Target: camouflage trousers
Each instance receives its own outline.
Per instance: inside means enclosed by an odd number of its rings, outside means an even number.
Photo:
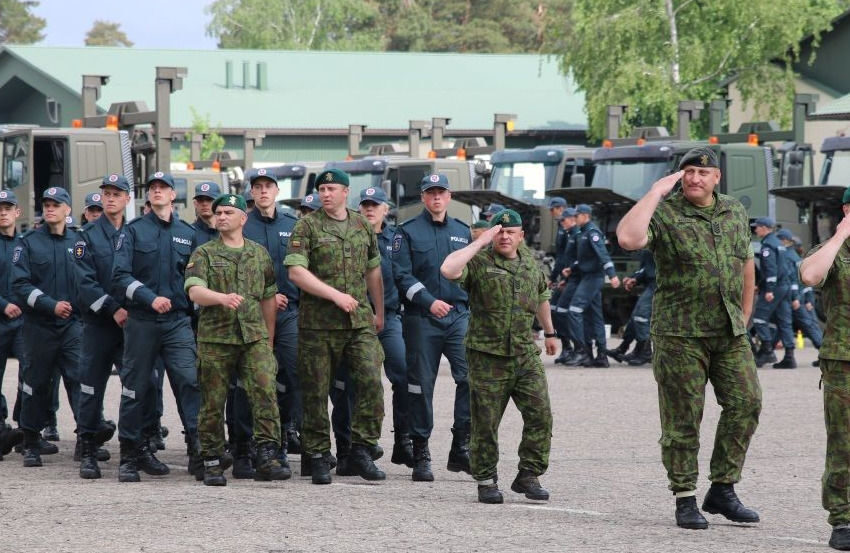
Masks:
[[[251,406],[254,435],[257,443],[271,443],[280,444],[281,436],[280,419],[276,394],[276,381],[277,365],[271,346],[267,340],[261,340],[241,345],[198,342],[198,378],[201,396],[201,405],[198,417],[198,429],[202,456],[220,456],[224,449],[224,437],[223,414],[231,376],[235,374],[245,391]]]
[[[301,437],[303,452],[311,454],[319,454],[330,450],[328,406],[328,393],[336,368],[344,361],[349,370],[350,378],[354,386],[355,403],[351,421],[351,440],[352,444],[376,445],[380,436],[384,410],[381,370],[384,354],[374,328],[366,327],[352,330],[330,330],[300,329],[298,337],[298,352],[297,369],[302,392],[303,414]]]
[[[829,513],[828,521],[832,526],[850,523],[850,362],[827,359],[820,359],[824,396],[824,413],[827,436],[825,468],[822,479],[822,505]]]
[[[471,413],[470,460],[473,478],[479,482],[497,477],[497,465],[499,457],[498,429],[509,399],[513,400],[523,419],[522,438],[518,449],[519,461],[518,468],[541,476],[548,468],[553,422],[545,372],[538,352],[531,352],[513,357],[499,356],[466,348],[466,356],[469,367],[470,403]]]
[[[739,481],[751,438],[756,429],[761,408],[761,390],[751,348],[745,335],[694,338],[654,335],[653,370],[658,387],[660,416],[662,433],[660,441],[663,463],[668,473],[669,487],[673,492],[695,491],[697,485],[700,426],[703,415],[706,382],[711,382],[718,402],[722,409],[716,432],[714,447],[710,463],[709,481],[716,483],[735,483]]]

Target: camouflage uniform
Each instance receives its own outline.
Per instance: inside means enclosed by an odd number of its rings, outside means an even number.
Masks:
[[[218,292],[239,294],[245,299],[236,311],[219,305],[200,308],[198,335],[198,376],[202,399],[199,415],[199,435],[203,457],[218,457],[223,453],[224,443],[223,410],[234,366],[251,404],[256,442],[280,445],[280,420],[276,396],[276,377],[277,367],[263,315],[260,302],[275,295],[277,288],[273,267],[268,253],[261,245],[247,239],[241,249],[227,247],[218,237],[194,250],[186,269],[185,291],[196,284]]]
[[[498,428],[509,399],[513,399],[524,420],[522,440],[519,446],[519,468],[540,476],[547,470],[553,424],[545,372],[533,336],[532,326],[538,306],[552,296],[546,278],[528,249],[520,248],[516,259],[506,259],[487,247],[470,260],[457,282],[469,292],[471,311],[469,327],[465,342],[469,371],[471,418],[470,462],[474,480],[481,482],[496,478],[499,454]]]
[[[850,344],[850,289],[846,286],[850,275],[850,241],[844,241],[824,281],[818,285],[822,290],[821,301],[825,310],[827,322],[822,345],[819,353],[824,393],[824,412],[827,435],[826,462],[822,482],[822,505],[830,513],[828,520],[832,526],[850,523],[850,432]],[[810,251],[809,255],[818,250],[819,246]]]
[[[699,429],[703,413],[706,380],[711,382],[722,411],[716,433],[709,478],[713,483],[734,483],[739,480],[749,442],[756,428],[761,407],[761,392],[753,356],[747,339],[742,307],[743,280],[741,276],[745,263],[753,257],[747,215],[743,206],[733,198],[715,193],[713,206],[700,209],[687,201],[681,193],[676,193],[657,207],[649,226],[647,249],[653,252],[657,266],[657,290],[654,298],[651,331],[656,348],[653,357],[653,372],[658,385],[662,433],[660,441],[664,466],[667,470],[671,491],[690,492],[696,489],[698,470]]]
[[[302,388],[303,403],[302,447],[304,453],[315,455],[330,451],[329,424],[327,405],[329,387],[336,367],[345,359],[350,371],[356,400],[352,421],[352,444],[373,446],[379,440],[384,411],[380,368],[383,361],[383,352],[374,327],[374,313],[368,300],[365,275],[369,269],[380,267],[381,258],[375,233],[368,221],[357,212],[349,209],[347,221],[334,221],[322,209],[298,220],[294,227],[284,265],[305,267],[324,283],[355,298],[360,304],[352,313],[345,313],[331,301],[302,292],[299,310],[298,373]]]

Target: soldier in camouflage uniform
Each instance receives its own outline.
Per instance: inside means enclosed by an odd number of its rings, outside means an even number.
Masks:
[[[821,298],[826,314],[826,326],[823,342],[819,353],[824,393],[824,412],[827,437],[825,469],[822,480],[822,505],[829,512],[828,523],[834,527],[829,543],[831,547],[841,550],[850,550],[850,446],[850,289],[847,284],[850,277],[850,189],[843,194],[843,211],[845,216],[830,239],[813,249],[802,262],[799,273],[803,285],[820,287],[822,292]]]
[[[255,480],[284,480],[291,476],[289,469],[281,466],[277,458],[281,437],[280,419],[276,396],[276,378],[277,368],[270,337],[274,335],[277,284],[270,256],[262,246],[243,237],[242,230],[247,218],[244,197],[223,193],[211,204],[220,236],[194,250],[186,267],[184,287],[192,301],[201,306],[198,333],[198,376],[202,399],[198,427],[204,464],[204,484],[215,486],[227,485],[220,459],[224,451],[223,411],[233,368],[241,382],[250,401],[254,432],[258,447]]]
[[[657,266],[657,291],[654,299],[651,329],[654,345],[653,370],[658,386],[662,433],[661,439],[662,457],[676,501],[676,522],[681,528],[704,529],[709,525],[696,506],[695,493],[698,474],[697,457],[706,381],[711,381],[721,410],[709,474],[712,484],[701,507],[709,513],[718,513],[735,522],[759,522],[759,514],[741,505],[732,486],[739,481],[749,443],[756,428],[761,407],[761,391],[752,353],[747,339],[746,326],[753,305],[754,268],[747,214],[741,202],[714,191],[721,177],[715,152],[709,148],[694,148],[683,156],[678,172],[660,179],[621,221],[616,232],[621,246],[629,251],[646,248],[653,252]],[[682,190],[661,201],[682,178]]]
[[[547,470],[551,441],[552,417],[545,373],[533,335],[533,322],[536,315],[544,330],[547,355],[554,355],[557,350],[557,337],[552,324],[549,300],[551,295],[546,278],[528,249],[520,247],[524,239],[521,217],[515,211],[508,209],[494,215],[491,228],[468,246],[448,255],[441,266],[442,276],[456,281],[469,292],[471,315],[465,343],[469,370],[471,417],[470,462],[473,476],[478,483],[478,500],[484,503],[503,503],[503,497],[497,486],[498,428],[509,399],[513,399],[524,420],[522,439],[519,448],[519,472],[510,489],[534,500],[548,500],[550,494],[539,485],[538,477]]]
[[[301,476],[311,476],[314,484],[331,484],[330,468],[324,456],[330,450],[329,423],[327,406],[329,386],[335,370],[344,358],[348,366],[356,399],[351,426],[351,467],[356,474],[367,480],[384,480],[386,475],[376,467],[370,455],[370,448],[378,443],[383,415],[383,393],[380,370],[384,355],[376,334],[383,328],[384,309],[381,258],[376,236],[370,223],[357,212],[346,208],[349,189],[349,176],[341,170],[331,169],[318,174],[316,181],[322,208],[296,222],[284,262],[289,269],[289,277],[302,291],[299,313],[298,374],[302,387],[303,407]],[[374,304],[374,313],[367,297],[367,291]]]

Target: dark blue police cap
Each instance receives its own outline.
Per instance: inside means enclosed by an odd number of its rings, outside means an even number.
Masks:
[[[128,180],[122,175],[116,173],[112,173],[104,177],[100,186],[101,189],[108,186],[113,187],[126,192],[130,192],[130,188]]]

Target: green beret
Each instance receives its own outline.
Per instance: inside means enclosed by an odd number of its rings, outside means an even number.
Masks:
[[[479,220],[472,224],[471,228],[475,229],[482,228],[489,228],[490,226],[490,222],[483,220]]]
[[[495,214],[491,219],[490,226],[500,225],[503,227],[522,227],[522,220],[519,214],[515,211],[511,209],[506,209]]]
[[[680,162],[678,167],[680,170],[689,165],[698,167],[713,168],[719,168],[719,165],[717,156],[713,149],[706,147],[698,147],[692,149],[685,153]]]
[[[247,207],[245,199],[241,195],[229,194],[221,194],[213,201],[212,208],[214,213],[218,205],[224,205],[230,207],[234,207],[243,211],[243,212],[247,212]]]
[[[318,175],[315,182],[316,188],[323,184],[339,184],[348,187],[349,185],[349,175],[345,172],[339,169],[329,169],[322,172]]]
[[[850,203],[850,187],[849,187],[844,191],[842,199],[842,204],[846,204]]]

